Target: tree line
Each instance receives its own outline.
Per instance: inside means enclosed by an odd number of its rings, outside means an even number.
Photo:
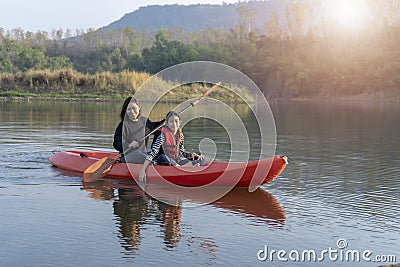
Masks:
[[[242,6],[237,9],[241,20],[228,31],[217,30],[208,28],[191,32],[175,29],[161,29],[154,34],[145,30],[139,31],[129,27],[117,30],[91,29],[85,31],[55,30],[50,33],[39,31],[34,33],[16,29],[6,31],[0,28],[0,87],[3,92],[11,89],[5,85],[5,76],[9,85],[10,80],[33,71],[44,70],[52,71],[59,70],[68,70],[75,75],[94,75],[98,73],[108,73],[118,79],[122,77],[120,73],[135,72],[153,74],[169,66],[193,60],[205,60],[218,62],[229,65],[241,71],[254,80],[268,97],[315,97],[340,96],[366,94],[380,94],[391,97],[400,95],[400,60],[400,52],[398,45],[400,38],[400,0],[366,0],[370,11],[370,16],[363,29],[354,30],[341,28],[327,18],[321,15],[321,0],[299,1],[287,4],[285,14],[272,13],[261,31],[252,31],[252,18],[254,11],[250,7]],[[95,83],[92,90],[97,90]],[[125,87],[121,92],[127,92]]]

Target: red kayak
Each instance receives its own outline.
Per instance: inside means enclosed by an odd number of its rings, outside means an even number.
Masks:
[[[146,171],[147,183],[171,183],[182,186],[202,186],[206,185],[219,186],[228,186],[245,187],[269,183],[281,173],[287,164],[287,156],[273,156],[275,157],[248,162],[209,162],[204,166],[168,166],[150,165]],[[82,173],[92,164],[105,157],[114,158],[118,157],[117,153],[94,151],[74,151],[70,150],[56,153],[49,157],[51,164],[57,167]],[[136,179],[142,166],[141,164],[129,164],[116,162],[105,177],[121,179]]]

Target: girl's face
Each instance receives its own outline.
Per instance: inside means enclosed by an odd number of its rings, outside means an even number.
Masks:
[[[127,108],[126,113],[128,116],[132,121],[137,121],[140,111],[140,106],[135,103],[130,103]]]
[[[175,116],[170,116],[172,117],[169,117],[166,123],[166,124],[170,130],[174,133],[176,133],[178,130],[180,126],[180,121],[179,117]]]

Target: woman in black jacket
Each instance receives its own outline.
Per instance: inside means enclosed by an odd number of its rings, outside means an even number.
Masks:
[[[120,115],[121,120],[115,131],[113,146],[121,155],[120,161],[137,164],[143,164],[146,157],[146,140],[142,140],[144,136],[156,128],[162,126],[164,120],[157,122],[153,122],[147,118],[142,116],[140,112],[141,108],[137,100],[132,97],[125,98]]]

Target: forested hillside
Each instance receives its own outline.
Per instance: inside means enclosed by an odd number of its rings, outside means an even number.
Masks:
[[[262,31],[263,26],[268,20],[273,12],[284,15],[285,11],[285,7],[287,3],[295,2],[295,0],[270,0],[268,1],[249,1],[232,4],[212,5],[208,4],[186,5],[154,5],[141,7],[133,12],[126,14],[120,19],[103,28],[106,29],[119,29],[129,27],[139,30],[146,30],[150,32],[158,31],[161,28],[168,29],[172,29],[176,28],[187,31],[192,31],[201,30],[207,28],[221,30],[229,30],[232,26],[237,24],[242,20],[244,15],[251,15],[251,30],[258,31]],[[252,13],[245,14],[250,11]]]
[[[321,16],[317,16],[320,6],[301,1],[288,3],[285,7],[285,23],[282,23],[278,13],[272,12],[259,33],[252,30],[252,15],[254,11],[251,7],[241,6],[235,10],[242,18],[228,30],[220,30],[208,28],[194,31],[185,31],[181,29],[160,30],[155,33],[130,28],[75,31],[59,29],[52,32],[26,32],[21,29],[15,29],[10,31],[0,30],[0,88],[3,93],[13,91],[25,92],[35,87],[37,91],[46,92],[54,89],[46,79],[36,79],[26,75],[42,70],[42,76],[59,69],[61,73],[69,73],[73,76],[63,85],[66,93],[71,88],[80,93],[80,87],[85,86],[85,92],[93,91],[99,93],[98,83],[88,84],[80,84],[79,79],[74,79],[73,75],[95,75],[99,73],[106,73],[109,80],[123,79],[121,73],[135,72],[152,74],[172,65],[193,60],[206,60],[224,63],[240,70],[252,78],[268,97],[322,97],[360,95],[375,95],[381,97],[400,97],[400,30],[398,0],[368,0],[371,16],[362,28],[353,28],[349,25],[342,26]],[[121,89],[121,94],[134,89],[138,83],[128,83],[128,88]],[[107,87],[107,83],[103,83],[102,88]],[[118,93],[117,87],[112,93]],[[72,87],[67,83],[75,83]]]

